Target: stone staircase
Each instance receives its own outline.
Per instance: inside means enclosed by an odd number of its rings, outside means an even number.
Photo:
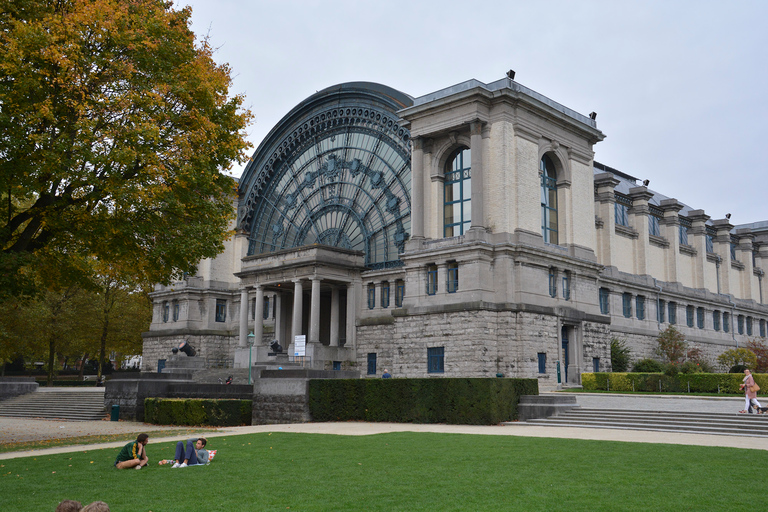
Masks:
[[[532,419],[517,423],[523,425],[620,429],[686,433],[758,437],[768,438],[768,414],[760,415],[753,414],[692,412],[626,410],[593,409],[574,407],[548,418]]]
[[[22,395],[0,402],[0,416],[30,418],[57,419],[76,421],[103,420],[107,413],[104,400],[104,388],[74,388],[41,388],[35,392]]]

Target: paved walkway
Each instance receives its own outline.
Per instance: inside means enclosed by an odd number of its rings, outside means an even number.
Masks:
[[[227,427],[205,434],[209,438],[252,433],[287,432],[344,435],[370,435],[393,432],[427,432],[557,438],[729,447],[768,450],[766,439],[747,437],[657,432],[644,431],[541,426],[528,425],[521,423],[505,426],[438,425],[350,422],[314,423],[236,427]],[[110,422],[106,421],[74,422],[4,418],[0,417],[0,443],[24,440],[58,439],[87,435],[104,435],[120,433],[140,433],[144,431],[168,430],[168,436],[150,438],[153,443],[176,440],[183,436],[175,433],[187,427],[164,427],[135,422]],[[577,400],[582,407],[593,408],[640,410],[666,410],[729,413],[737,414],[743,402],[740,398],[616,395],[577,394]],[[0,453],[0,460],[22,457],[119,447],[125,445],[123,441],[88,445],[68,446],[21,452]]]

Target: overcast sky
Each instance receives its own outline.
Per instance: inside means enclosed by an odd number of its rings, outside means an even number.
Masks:
[[[516,70],[516,81],[585,115],[596,110],[598,127],[608,137],[595,146],[595,160],[650,182],[651,189],[677,199],[718,219],[731,212],[734,225],[768,220],[766,177],[768,66],[768,0],[707,1],[551,0],[460,1],[344,0],[177,0],[177,4],[193,6],[193,30],[199,35],[209,34],[217,62],[230,64],[234,81],[231,92],[243,94],[256,119],[248,134],[254,148],[291,108],[318,90],[347,81],[370,81],[384,84],[416,97],[474,78],[487,83],[503,78],[508,69]],[[243,168],[234,168],[232,174],[239,176]]]

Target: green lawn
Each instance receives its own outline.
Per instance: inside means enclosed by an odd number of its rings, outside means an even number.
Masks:
[[[212,438],[208,448],[220,450],[211,465],[178,469],[156,465],[159,459],[173,457],[173,443],[148,444],[151,465],[141,470],[116,470],[111,466],[118,450],[94,450],[42,457],[5,460],[0,467],[3,511],[53,511],[60,500],[106,501],[113,511],[276,511],[405,510],[409,511],[486,510],[588,510],[761,510],[765,503],[764,475],[768,474],[768,452],[759,450],[479,435],[419,433],[396,433],[357,437],[313,434],[272,433]]]

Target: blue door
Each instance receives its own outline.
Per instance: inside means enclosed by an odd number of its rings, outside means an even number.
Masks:
[[[162,371],[164,368],[166,364],[166,359],[160,359],[158,360],[157,373],[162,373]]]
[[[567,383],[568,381],[569,351],[568,331],[566,327],[563,327],[561,331],[562,346],[564,374],[564,382]]]

